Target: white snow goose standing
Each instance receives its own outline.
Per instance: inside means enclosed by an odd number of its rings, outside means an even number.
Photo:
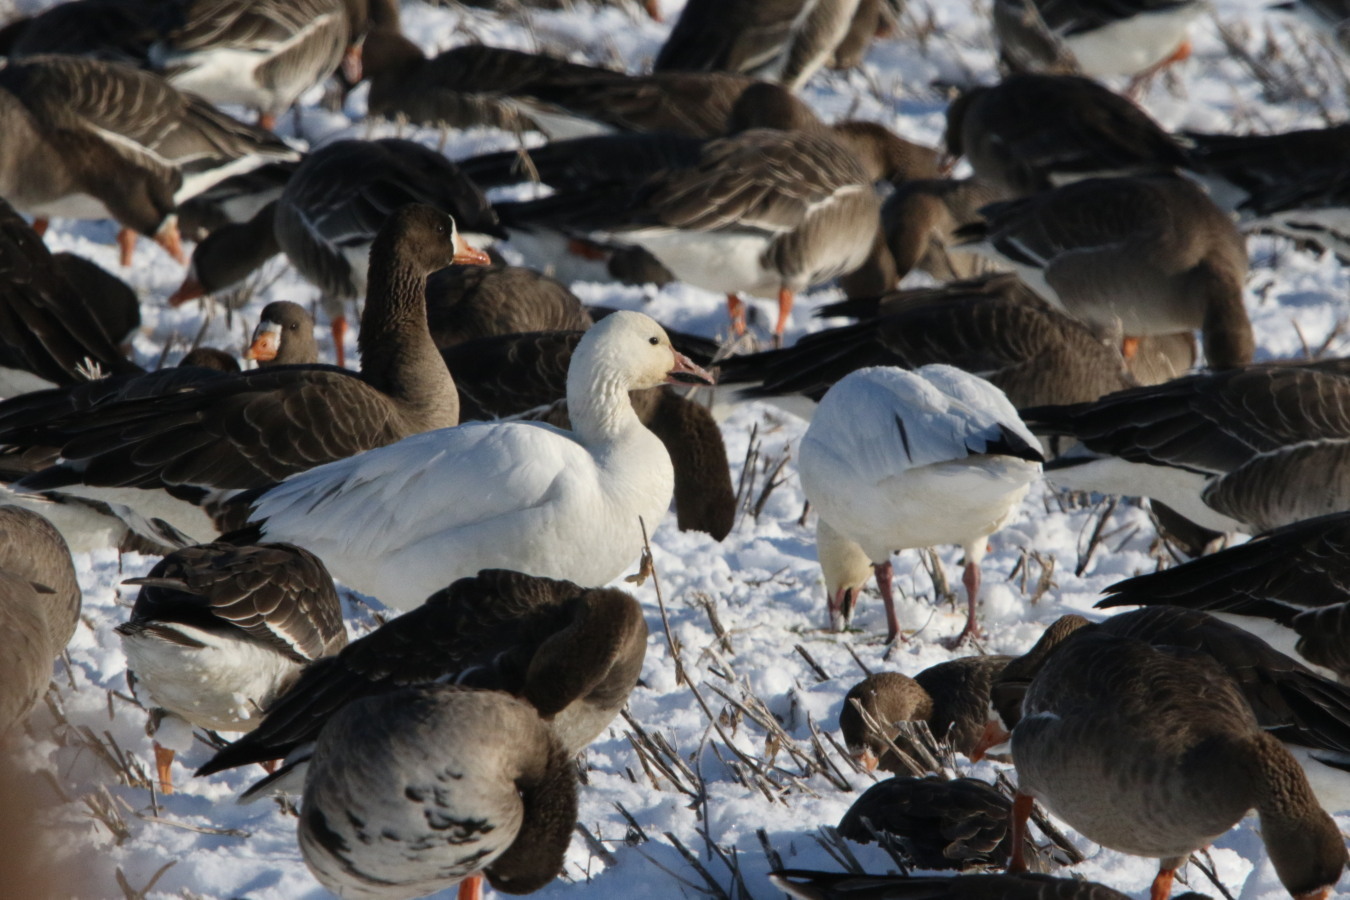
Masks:
[[[339,580],[396,608],[409,609],[449,582],[496,566],[586,585],[603,585],[622,573],[642,549],[642,521],[650,532],[665,514],[673,493],[673,471],[665,446],[638,420],[626,392],[680,379],[711,383],[712,377],[673,349],[664,331],[645,314],[618,311],[597,324],[580,340],[570,365],[566,390],[573,432],[525,422],[474,423],[430,432],[292,477],[256,500],[252,517],[267,540],[283,540],[306,547],[324,559]]]
[[[299,155],[271,134],[233,120],[201,98],[178,91],[158,76],[125,65],[81,57],[37,56],[9,61],[0,71],[0,118],[6,138],[5,153],[0,158],[0,193],[21,212],[33,215],[116,220],[124,227],[120,239],[123,264],[129,266],[137,232],[152,237],[177,258],[183,259],[174,211],[175,206],[230,175],[278,160],[294,159]]]
[[[299,676],[302,665],[337,651],[347,644],[339,600],[328,572],[317,558],[302,549],[282,544],[245,546],[216,543],[184,548],[165,557],[145,577],[126,580],[125,584],[141,586],[129,621],[117,627],[138,691],[143,689],[161,712],[171,714],[195,726],[222,731],[246,731],[258,725],[263,711]],[[176,747],[154,744],[161,792],[172,793],[170,770]]]
[[[532,706],[505,693],[432,683],[358,700],[341,709],[320,734],[305,785],[297,836],[304,860],[318,881],[339,896],[367,900],[409,900],[459,885],[462,900],[480,900],[483,876],[499,891],[521,895],[540,889],[558,876],[577,821],[576,768],[571,756]]]
[[[886,367],[866,368],[845,376],[824,395],[799,448],[799,466],[803,492],[819,513],[817,536],[833,628],[848,624],[857,592],[874,570],[884,600],[890,642],[900,636],[891,587],[891,553],[897,550],[955,543],[965,550],[964,582],[969,616],[957,642],[978,634],[976,617],[981,561],[986,551],[986,538],[1010,520],[1030,484],[1040,475],[1042,456],[1037,443],[1003,393],[983,379],[947,365],[929,365],[912,372]]]

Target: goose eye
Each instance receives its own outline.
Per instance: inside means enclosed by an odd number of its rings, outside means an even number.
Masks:
[[[654,346],[658,345],[659,341],[657,337],[653,336],[649,338],[649,343]]]

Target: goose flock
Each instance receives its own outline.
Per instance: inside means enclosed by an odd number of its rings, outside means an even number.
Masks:
[[[1324,900],[1342,894],[1350,823],[1350,356],[1345,291],[1350,6],[1319,0],[1004,0],[957,6],[886,0],[678,0],[432,4],[415,0],[45,0],[0,6],[0,747],[0,897],[406,898],[494,893],[830,898],[1096,898],[1198,896]]]

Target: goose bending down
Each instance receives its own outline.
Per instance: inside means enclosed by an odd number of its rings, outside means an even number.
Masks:
[[[991,685],[1011,657],[993,655],[961,658],[930,667],[913,678],[894,672],[874,673],[852,687],[847,694],[840,715],[839,725],[846,747],[855,760],[869,770],[876,768],[892,772],[905,771],[887,744],[898,734],[898,722],[925,721],[937,740],[949,743],[954,750],[971,756],[982,737],[988,711]],[[886,731],[880,734],[868,726],[858,707]]]
[[[1069,75],[1013,75],[992,86],[972,87],[953,100],[947,110],[945,142],[949,156],[967,158],[978,180],[1008,200],[1087,178],[1171,173],[1188,166],[1188,155],[1171,135],[1134,103],[1089,78]]]
[[[529,704],[499,692],[433,684],[406,688],[391,694],[358,700],[340,710],[320,734],[304,791],[298,831],[300,850],[309,869],[326,888],[341,896],[371,900],[408,900],[460,884],[460,897],[478,898],[483,876],[499,891],[529,894],[558,876],[577,821],[576,770],[572,758]]]
[[[278,115],[288,109],[302,93],[326,78],[342,65],[350,79],[360,78],[360,40],[365,27],[365,3],[348,0],[298,0],[243,3],[233,0],[186,0],[174,10],[178,21],[149,47],[149,60],[179,89],[192,91],[218,104],[239,104],[260,110],[260,126],[273,130]]]
[[[120,239],[123,266],[130,264],[136,233],[151,236],[177,258],[183,259],[174,211],[175,206],[230,175],[276,160],[294,159],[299,155],[271,134],[233,120],[201,98],[175,89],[160,77],[128,66],[84,57],[39,56],[10,60],[0,72],[0,114],[7,145],[0,171],[0,193],[21,212],[32,215],[116,220],[124,227]]]
[[[1150,896],[1163,900],[1169,895],[1174,870],[1196,851],[1208,845],[1255,809],[1260,817],[1260,834],[1280,880],[1295,898],[1328,898],[1348,861],[1345,844],[1333,819],[1321,808],[1296,760],[1274,735],[1264,731],[1238,684],[1215,659],[1173,646],[1162,646],[1088,627],[1072,633],[1047,653],[1026,689],[1011,744],[1019,792],[1014,804],[1012,872],[1025,869],[1020,843],[1033,798],[1089,839],[1113,850],[1162,860]]]
[[[958,229],[960,247],[992,258],[1012,267],[1042,298],[1086,322],[1102,335],[1122,338],[1127,359],[1138,349],[1134,337],[1201,330],[1206,361],[1215,369],[1249,364],[1256,344],[1242,297],[1248,264],[1244,238],[1229,218],[1197,185],[1177,176],[1088,179],[1023,199],[992,204],[980,210],[986,221]]]
[[[13,506],[0,506],[0,642],[0,738],[24,720],[46,691],[51,681],[53,661],[63,652],[80,620],[81,594],[70,552],[59,532],[41,515]]]
[[[987,379],[1019,407],[1044,402],[1068,402],[1072,396],[1086,401],[1133,385],[1118,351],[1103,344],[1080,322],[1041,301],[1013,274],[1002,274],[938,287],[893,292],[869,301],[847,301],[821,308],[820,315],[862,314],[865,321],[804,335],[793,347],[728,357],[719,363],[721,384],[747,384],[742,393],[755,398],[798,394],[818,401],[831,386],[853,371],[870,366],[894,366],[910,369],[936,363],[951,365]]]
[[[993,11],[994,29],[1004,63],[1015,72],[1038,71],[1080,71],[1096,79],[1131,75],[1130,93],[1137,91],[1152,75],[1171,63],[1184,60],[1190,56],[1189,25],[1205,8],[1199,0],[1127,0],[1123,2],[1096,2],[1092,0],[996,0]]]
[[[371,273],[360,338],[363,367],[360,375],[331,366],[275,366],[225,377],[211,377],[187,387],[99,405],[56,420],[34,421],[31,402],[19,397],[0,408],[20,411],[26,422],[0,437],[4,443],[61,447],[63,463],[25,479],[24,486],[40,489],[68,486],[162,488],[193,493],[263,487],[293,473],[419,432],[458,422],[458,400],[453,382],[427,330],[424,295],[426,274],[454,261],[468,262],[479,256],[458,233],[453,219],[429,206],[409,205],[387,220],[371,249]]]
[[[615,589],[586,589],[570,583],[501,570],[486,570],[475,577],[462,579],[430,597],[424,605],[357,640],[336,656],[316,662],[270,707],[260,726],[222,750],[197,773],[202,776],[244,764],[287,758],[285,767],[247,792],[245,799],[295,783],[308,764],[316,737],[341,709],[362,698],[383,696],[413,685],[441,682],[507,692],[526,701],[546,720],[568,754],[575,755],[602,732],[624,704],[639,676],[645,655],[647,629],[641,607],[631,595]]]
[[[817,545],[827,591],[831,624],[836,629],[848,624],[858,592],[874,572],[885,604],[889,642],[900,635],[891,586],[891,553],[897,550],[956,543],[965,549],[964,583],[968,602],[967,622],[955,642],[979,635],[976,614],[980,580],[979,565],[987,549],[986,539],[1010,520],[1029,486],[1040,475],[1042,456],[1037,443],[1003,393],[983,379],[946,365],[927,365],[913,372],[887,367],[866,368],[845,376],[825,394],[799,447],[799,469],[804,494],[818,512]]]
[[[1126,390],[1087,404],[1026,409],[1023,416],[1036,434],[1072,437],[1080,443],[1047,467],[1048,477],[1060,487],[1154,498],[1195,522],[1216,531],[1262,531],[1347,508],[1350,498],[1346,477],[1350,427],[1344,399],[1350,395],[1350,363],[1333,359],[1310,364],[1266,365],[1189,376],[1156,386]]]
[[[339,601],[328,572],[317,558],[302,549],[282,544],[244,546],[216,543],[184,548],[165,557],[144,577],[123,582],[141,586],[128,622],[116,627],[138,690],[144,690],[157,708],[200,728],[244,732],[257,725],[261,714],[296,679],[305,663],[338,651],[348,643]],[[170,770],[175,750],[154,742],[161,792],[172,793]]]
[[[460,229],[469,234],[500,234],[496,217],[480,190],[441,154],[409,140],[384,139],[376,141],[339,140],[309,154],[288,180],[278,200],[262,208],[250,221],[218,229],[196,247],[187,279],[169,300],[174,305],[230,287],[282,251],[301,276],[320,288],[320,300],[329,314],[338,364],[345,365],[346,303],[367,293],[370,250],[376,236],[398,208],[415,203],[430,205],[453,217]],[[489,258],[466,244],[458,262],[486,265]]]
[[[325,561],[342,582],[398,608],[411,609],[444,584],[489,567],[510,567],[530,574],[567,579],[585,585],[605,584],[623,572],[643,547],[643,525],[653,530],[668,508],[674,486],[670,458],[660,440],[639,422],[626,392],[682,379],[711,384],[712,377],[673,349],[662,328],[643,314],[617,311],[596,325],[581,339],[569,365],[567,393],[572,432],[524,422],[475,423],[428,433],[290,478],[255,501],[251,518],[267,540],[284,540],[309,548]]]
[[[795,91],[828,62],[847,35],[861,4],[854,0],[691,0],[685,7],[653,64],[654,71],[727,71],[744,73],[777,80]]]
[[[1257,539],[1162,571],[1118,582],[1105,589],[1109,596],[1096,604],[1098,608],[1167,605],[1209,612],[1256,633],[1284,651],[1293,653],[1312,665],[1326,667],[1344,681],[1350,681],[1350,513],[1337,513],[1301,521],[1268,532]]]

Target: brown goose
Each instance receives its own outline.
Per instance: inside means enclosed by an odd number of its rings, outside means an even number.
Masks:
[[[802,395],[816,401],[847,373],[869,366],[886,365],[912,369],[933,363],[949,364],[981,376],[1006,393],[1015,407],[1044,402],[1069,402],[1070,396],[1089,400],[1133,385],[1119,352],[1101,343],[1084,325],[1040,300],[1012,274],[1002,274],[940,287],[895,292],[870,301],[846,301],[821,308],[820,315],[864,314],[864,321],[807,335],[790,348],[728,358],[720,361],[721,384],[749,384],[742,392],[751,397]]]
[[[572,425],[566,400],[566,381],[568,368],[581,331],[510,334],[472,340],[441,351],[460,392],[462,418],[466,420],[512,417],[532,419],[570,430]],[[701,530],[721,542],[735,523],[735,489],[732,483],[722,433],[707,408],[664,386],[630,392],[629,399],[641,422],[661,440],[669,453],[674,471],[674,500],[680,530]]]
[[[1158,646],[1088,627],[1073,633],[1048,653],[1027,688],[1011,738],[1020,791],[1014,805],[1012,871],[1025,870],[1019,844],[1033,797],[1085,836],[1107,848],[1162,860],[1151,896],[1163,900],[1169,893],[1174,870],[1193,852],[1213,842],[1254,808],[1260,815],[1260,834],[1281,881],[1295,898],[1328,898],[1348,859],[1337,825],[1318,804],[1297,762],[1279,740],[1263,730],[1238,684],[1213,658],[1172,647]]]
[[[324,886],[340,896],[390,900],[422,896],[459,885],[461,899],[479,900],[484,877],[499,891],[530,894],[558,876],[577,821],[576,768],[570,754],[531,706],[504,693],[427,683],[355,701],[338,711],[320,734],[305,787],[297,832],[305,863]]]
[[[249,3],[236,0],[187,0],[173,8],[177,19],[149,48],[149,60],[179,89],[192,91],[218,104],[239,104],[259,109],[261,127],[274,129],[276,117],[290,107],[302,93],[329,76],[342,65],[352,79],[360,76],[360,41],[367,24],[367,0],[263,0]],[[377,2],[368,5],[387,13],[397,22],[397,8],[392,2]]]
[[[840,713],[840,728],[847,750],[866,768],[897,772],[904,771],[887,746],[897,732],[880,735],[868,728],[854,701],[876,722],[887,728],[899,722],[924,721],[938,740],[947,742],[958,752],[971,755],[982,737],[988,711],[990,685],[1011,657],[1001,656],[973,656],[950,661],[930,667],[913,678],[897,673],[886,672],[870,675],[849,690]]]
[[[287,182],[281,196],[246,223],[219,229],[196,247],[188,277],[169,302],[176,304],[232,286],[279,252],[284,252],[299,274],[320,288],[320,299],[330,316],[339,366],[345,363],[346,302],[366,294],[369,253],[374,238],[396,209],[413,202],[430,205],[453,217],[463,232],[499,234],[495,217],[481,191],[442,155],[410,140],[386,139],[375,141],[339,140],[309,154]],[[460,262],[486,265],[487,256],[465,245]]]
[[[1215,369],[1249,364],[1256,346],[1243,301],[1243,284],[1247,271],[1246,242],[1228,217],[1195,184],[1175,176],[1089,179],[1019,200],[995,203],[980,210],[985,222],[957,229],[961,246],[1010,266],[1043,298],[1086,322],[1102,335],[1125,338],[1124,351],[1128,359],[1137,350],[1134,337],[1201,330],[1206,360]]]
[[[0,193],[21,212],[37,216],[60,215],[81,218],[115,218],[122,226],[122,264],[129,265],[136,232],[156,238],[173,256],[183,258],[173,211],[176,205],[229,175],[276,160],[293,159],[298,155],[273,135],[230,119],[199,97],[177,91],[159,77],[124,65],[82,57],[37,56],[10,61],[0,72],[0,109],[7,148],[0,165]]]
[[[65,649],[78,624],[81,605],[81,594],[68,546],[54,527],[39,514],[11,506],[0,506],[0,631],[5,645],[0,655],[0,737],[23,721],[46,691],[51,680],[53,660]]]
[[[602,234],[611,240],[643,246],[679,279],[710,291],[726,294],[735,331],[745,331],[744,308],[737,294],[777,297],[779,312],[773,335],[780,343],[796,292],[858,268],[867,257],[879,224],[880,200],[872,186],[876,180],[935,174],[935,155],[871,123],[850,122],[837,125],[827,134],[755,128],[701,146],[696,163],[654,174],[635,189],[622,185],[581,192],[561,192],[543,200],[499,205],[498,211],[509,228],[551,227],[571,233]]]
[[[92,365],[107,375],[139,371],[115,346],[140,322],[137,296],[123,283],[94,264],[69,254],[52,255],[34,230],[4,200],[0,198],[0,368],[15,370],[12,379],[7,371],[4,388],[6,397],[53,384],[69,385],[85,381]]]
[[[1080,444],[1047,467],[1047,475],[1057,486],[1158,499],[1196,523],[1217,531],[1262,531],[1347,508],[1350,498],[1346,480],[1350,427],[1344,404],[1350,388],[1350,363],[1341,359],[1300,365],[1266,365],[1190,376],[1157,386],[1124,391],[1087,404],[1025,409],[1026,422],[1039,434],[1074,438]]]
[[[396,31],[376,30],[367,37],[363,50],[364,70],[371,83],[368,105],[370,114],[428,124],[444,123],[460,127],[492,125],[513,130],[532,127],[558,139],[615,131],[662,132],[707,139],[727,133],[732,110],[744,91],[757,81],[748,76],[716,72],[659,72],[640,76],[571,62],[554,57],[480,45],[469,45],[450,49],[429,60],[409,38]]]
[[[169,713],[197,727],[227,731],[246,731],[258,724],[260,713],[294,682],[306,662],[338,652],[347,642],[340,605],[332,580],[322,562],[305,550],[284,544],[241,546],[216,543],[185,548],[163,558],[146,577],[126,580],[125,584],[142,586],[128,621],[117,627],[138,692],[144,691],[160,714]],[[170,769],[176,749],[154,744],[161,792],[172,793]]]
[[[976,176],[1006,198],[1020,197],[1089,177],[1170,173],[1186,166],[1189,158],[1176,141],[1138,106],[1089,78],[1062,75],[1022,75],[1008,77],[997,85],[969,88],[948,106],[945,140],[949,155],[968,158]]]
[[[428,278],[426,292],[429,327],[434,341],[443,349],[476,339],[526,332],[586,330],[593,323],[582,302],[561,283],[532,269],[514,266],[451,266],[434,273]]]
[[[260,367],[317,363],[318,347],[314,337],[314,321],[307,309],[290,301],[274,301],[263,308],[258,325],[252,335],[250,345],[243,358],[256,362]]]
[[[788,895],[803,900],[1128,900],[1128,896],[1106,886],[1077,878],[1059,878],[1035,874],[983,874],[954,877],[928,877],[817,872],[805,870],[783,870],[771,874],[770,879]],[[1198,900],[1204,895],[1188,894],[1175,900]]]
[[[1136,92],[1157,72],[1169,64],[1187,59],[1190,53],[1188,27],[1204,8],[1200,0],[1133,0],[1105,3],[1088,0],[996,0],[993,11],[994,29],[1004,63],[1015,72],[1040,71],[1080,71],[1096,79],[1132,75],[1129,91]]]
[[[1003,867],[1011,855],[1009,824],[1012,801],[986,782],[971,778],[897,776],[872,785],[852,804],[837,826],[840,836],[863,844],[891,838],[914,868],[929,870],[955,869],[960,870]],[[1036,855],[1034,842],[1029,841],[1034,859]]]
[[[691,0],[685,7],[652,66],[655,71],[723,71],[750,74],[779,81],[795,91],[832,57],[837,47],[844,41],[860,5],[859,0],[766,0]]]
[[[337,655],[310,665],[295,684],[270,707],[260,726],[222,750],[197,772],[202,776],[240,765],[288,757],[287,767],[250,790],[249,796],[285,777],[307,760],[311,744],[337,712],[362,697],[380,697],[408,686],[448,680],[468,687],[505,691],[526,700],[549,723],[569,756],[578,752],[603,731],[622,706],[639,675],[645,655],[647,630],[640,605],[627,593],[611,589],[584,589],[574,584],[500,570],[486,570],[473,578],[461,579],[427,599],[424,604],[355,641]]]
[[[1330,669],[1344,681],[1350,681],[1350,536],[1350,513],[1337,513],[1294,523],[1268,532],[1259,539],[1164,570],[1115,583],[1105,590],[1109,596],[1095,605],[1102,607],[1169,605],[1212,613],[1259,634],[1283,651],[1294,653],[1308,663]]]
[[[228,377],[216,377],[170,393],[113,403],[35,427],[25,435],[7,434],[5,442],[60,446],[65,462],[24,482],[40,489],[79,483],[88,486],[240,489],[265,485],[299,471],[426,430],[458,422],[458,400],[453,383],[427,330],[423,290],[427,274],[456,260],[465,262],[478,256],[459,234],[453,219],[430,207],[412,204],[399,210],[384,224],[371,249],[371,272],[359,341],[363,365],[361,375],[330,366],[275,366]]]

